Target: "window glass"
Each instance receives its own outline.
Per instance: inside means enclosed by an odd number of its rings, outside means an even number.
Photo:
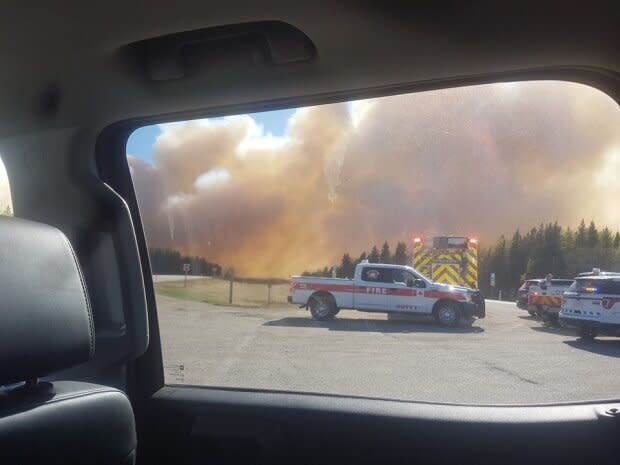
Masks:
[[[0,156],[0,215],[12,216],[13,212],[12,202],[10,189],[8,177],[4,164]]]
[[[595,89],[575,83],[547,81],[489,84],[290,109],[164,123],[137,129],[128,140],[127,154],[151,260],[166,382],[172,383],[471,404],[534,404],[618,398],[620,377],[616,376],[620,350],[617,339],[599,333],[591,345],[580,339],[576,328],[559,326],[557,300],[540,295],[540,308],[531,308],[519,288],[543,295],[540,282],[548,276],[567,284],[582,272],[620,271],[620,110],[615,100]],[[408,266],[427,279],[425,289],[379,285],[405,279],[403,271],[393,271],[388,265]],[[484,306],[472,292],[475,288],[487,298]],[[586,277],[585,288],[601,283]]]
[[[580,279],[575,281],[575,285],[570,287],[569,290],[577,292],[587,294],[596,294],[600,293],[605,286],[605,281],[598,279]]]
[[[409,281],[415,281],[416,277],[411,273],[405,270],[399,269],[395,269],[393,272],[393,282],[395,283],[399,283],[408,284]]]
[[[466,247],[467,242],[467,238],[453,237],[449,237],[448,239],[447,237],[447,242],[448,246],[457,248],[460,247]]]
[[[393,282],[392,279],[392,270],[386,268],[364,267],[362,273],[362,280],[372,282],[389,283]]]
[[[600,289],[599,293],[603,294],[620,295],[620,281],[616,281],[608,280],[610,281],[605,281],[599,285]]]

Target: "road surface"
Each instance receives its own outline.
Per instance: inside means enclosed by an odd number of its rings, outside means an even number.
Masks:
[[[601,338],[591,342],[580,341],[570,330],[546,328],[510,303],[487,301],[487,319],[475,321],[472,327],[442,328],[424,319],[416,321],[388,321],[385,315],[342,310],[332,322],[318,322],[311,320],[307,311],[295,307],[258,309],[252,308],[224,307],[157,296],[167,383],[172,383],[326,393],[408,400],[481,404],[506,404],[545,403],[620,398],[620,339]]]

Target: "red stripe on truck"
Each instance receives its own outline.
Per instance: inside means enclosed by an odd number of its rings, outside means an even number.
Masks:
[[[401,289],[395,288],[397,289],[389,289],[390,291],[389,295],[404,296],[415,296],[419,293],[415,290],[411,289]],[[420,293],[421,295],[421,290]]]
[[[428,298],[445,299],[450,299],[460,301],[464,301],[465,297],[463,294],[444,291],[438,291],[432,290],[434,291],[425,291],[423,296]]]
[[[292,287],[295,289],[309,290],[322,291],[347,292],[356,292],[356,286],[354,285],[344,284],[340,285],[330,284],[306,283],[293,283]]]
[[[347,284],[331,284],[309,283],[297,283],[293,282],[291,286],[294,289],[319,291],[334,292],[348,292],[360,294],[375,294],[412,297],[423,294],[424,292],[413,289],[405,288],[395,288],[379,287],[371,285],[367,286],[358,286]],[[449,296],[444,298],[452,298],[456,300],[465,300],[457,294],[447,293],[440,293],[440,294]],[[428,292],[423,295],[427,296]]]

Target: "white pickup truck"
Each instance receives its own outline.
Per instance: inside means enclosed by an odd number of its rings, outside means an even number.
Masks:
[[[435,283],[417,272],[411,267],[398,265],[369,263],[365,260],[356,266],[354,279],[346,279],[292,276],[289,301],[309,309],[314,319],[321,320],[328,320],[334,317],[340,309],[352,309],[361,311],[434,316],[439,323],[446,326],[456,326],[463,316],[471,322],[472,317],[485,318],[485,303],[481,293],[477,290],[457,286]]]

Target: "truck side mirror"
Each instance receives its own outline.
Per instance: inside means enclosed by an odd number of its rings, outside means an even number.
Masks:
[[[425,288],[426,286],[426,284],[424,280],[417,278],[419,279],[415,279],[414,286],[418,288]]]

